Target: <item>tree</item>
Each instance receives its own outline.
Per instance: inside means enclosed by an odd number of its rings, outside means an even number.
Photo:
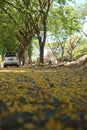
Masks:
[[[51,23],[50,21],[51,24],[49,25],[51,25],[49,29],[52,34],[55,38],[56,43],[58,43],[60,48],[61,48],[61,52],[60,50],[61,56],[61,60],[62,62],[64,58],[64,54],[66,50],[65,49],[65,44],[66,44],[68,39],[71,37],[75,37],[78,34],[75,34],[80,32],[80,26],[81,26],[77,16],[76,9],[69,5],[66,6],[63,4],[59,5],[58,4],[58,8],[55,7],[53,8],[49,19],[50,19]],[[69,51],[68,49],[68,54],[71,55],[70,49]],[[70,40],[70,45],[73,46],[71,45],[72,43]],[[72,49],[74,49],[73,47]],[[53,24],[54,23],[56,24]]]
[[[2,55],[5,53],[3,52],[10,51],[17,51],[17,46],[18,48],[16,37],[15,39],[14,26],[11,20],[9,19],[8,19],[7,15],[5,15],[0,9],[1,14],[0,12],[0,33],[1,31],[0,36],[0,54]]]
[[[25,62],[25,52],[26,48],[28,48],[29,62],[30,64],[31,60],[31,42],[34,35],[34,30],[30,24],[29,20],[29,16],[27,12],[28,12],[27,3],[28,1],[25,2],[21,0],[22,1],[9,1],[9,2],[5,0],[3,3],[5,3],[5,7],[4,5],[1,9],[8,15],[11,20],[13,20],[14,23],[16,28],[16,37],[20,44],[19,45],[19,49],[22,55],[23,61],[24,64]],[[9,7],[11,8],[8,8]]]
[[[83,38],[80,38],[82,39],[78,42],[78,46],[74,49],[73,54],[74,52],[74,59],[77,59],[81,57],[86,54],[87,54],[87,39]]]
[[[47,30],[52,31],[52,34],[55,35],[58,41],[58,44],[60,41],[61,51],[61,58],[62,60],[64,55],[65,41],[66,41],[68,32],[69,32],[68,29],[70,26],[68,26],[67,22],[68,24],[68,20],[69,22],[68,15],[70,19],[69,12],[70,10],[65,8],[66,0],[30,0],[32,1],[26,0],[21,0],[17,1],[13,0],[14,1],[8,0],[1,1],[1,3],[2,6],[0,6],[4,13],[8,15],[10,19],[14,22],[15,28],[15,35],[18,41],[19,45],[19,50],[22,51],[24,61],[25,63],[25,53],[26,49],[28,49],[29,61],[30,64],[31,60],[31,45],[33,37],[37,36],[39,44],[40,58],[40,63],[44,63],[44,50],[47,34]],[[55,18],[54,20],[51,21],[52,24],[50,25],[55,29],[53,30],[49,30],[51,29],[47,28],[47,23],[48,25],[50,20],[48,18],[49,15],[53,17],[52,18],[56,17]],[[53,5],[54,8],[54,3],[56,3],[58,8],[59,9],[55,8],[53,9],[57,11],[57,14],[54,10],[54,14],[53,16],[51,11],[50,13],[50,10]],[[55,22],[52,23],[52,21]],[[57,31],[58,28],[58,33]],[[56,25],[52,25],[55,24]],[[57,26],[57,30],[56,28]],[[61,31],[62,29],[62,33]],[[57,37],[56,35],[57,33]]]
[[[40,63],[44,63],[44,59],[43,57],[44,53],[44,49],[46,38],[46,26],[47,20],[49,9],[52,3],[52,0],[43,0],[45,1],[39,0],[35,0],[27,1],[29,0],[23,1],[25,0],[17,1],[9,1],[9,2],[6,0],[4,0],[4,2],[5,4],[10,6],[12,9],[12,7],[16,10],[17,10],[18,13],[20,18],[22,17],[24,19],[21,19],[23,24],[23,21],[25,25],[26,24],[25,22],[25,18],[28,26],[26,26],[28,31],[27,34],[28,32],[28,38],[27,39],[27,35],[25,41],[30,42],[28,41],[29,37],[30,39],[29,34],[30,36],[29,32],[31,33],[32,32],[33,32],[35,30],[36,35],[37,33],[38,42],[39,40],[40,56]],[[12,11],[8,13],[8,10],[10,9],[6,8],[6,11],[4,7],[2,8],[5,13],[9,14],[10,18],[11,18],[15,21],[16,21],[15,18],[12,17],[11,13]],[[30,30],[29,31],[30,25],[33,29],[32,31]],[[21,32],[23,31],[24,34],[23,28],[24,30],[25,28],[23,25],[24,29],[23,27]],[[17,23],[18,22],[19,24],[19,21],[15,22]],[[29,45],[29,44],[28,42],[28,47]],[[24,36],[23,34],[22,36]],[[23,45],[23,42],[22,43]]]
[[[30,8],[31,12],[29,12],[31,21],[31,25],[34,27],[35,31],[36,34],[39,42],[39,46],[40,56],[40,63],[44,63],[44,49],[46,40],[47,26],[47,22],[48,14],[50,9],[51,3],[52,5],[53,0],[42,0],[44,1],[40,0],[35,1],[31,2],[33,3],[33,7],[35,8],[30,7],[32,8]],[[32,12],[33,10],[34,14],[32,16]]]
[[[80,40],[80,38],[76,36],[74,36],[70,38],[69,42],[67,42],[68,46],[67,44],[67,49],[66,49],[69,56],[69,61],[73,61],[74,58],[73,53],[75,48],[77,47]]]

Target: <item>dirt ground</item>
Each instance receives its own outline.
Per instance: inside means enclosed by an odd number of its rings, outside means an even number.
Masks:
[[[87,68],[83,67],[67,67],[63,66],[55,67],[50,67],[36,66],[32,68],[13,68],[15,67],[1,68],[0,71],[0,130],[87,130]]]

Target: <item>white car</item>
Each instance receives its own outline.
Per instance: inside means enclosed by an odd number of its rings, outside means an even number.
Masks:
[[[4,54],[3,64],[3,67],[11,66],[15,66],[19,67],[19,58],[17,53],[8,53],[10,52]]]

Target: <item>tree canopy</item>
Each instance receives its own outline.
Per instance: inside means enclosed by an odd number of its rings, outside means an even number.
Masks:
[[[79,7],[77,8],[74,7],[69,4],[69,2],[74,2],[71,0],[67,0],[69,1],[63,0],[30,0],[32,1],[26,0],[18,0],[20,1],[12,0],[14,1],[8,0],[3,0],[5,1],[0,1],[0,45],[1,49],[0,50],[0,54],[2,54],[2,56],[5,51],[12,51],[10,50],[16,51],[18,52],[25,65],[25,62],[26,50],[28,55],[29,60],[28,63],[30,64],[32,61],[32,53],[34,48],[36,48],[32,45],[37,46],[36,44],[33,44],[34,39],[38,40],[38,44],[39,58],[39,63],[44,63],[44,51],[47,39],[48,39],[47,35],[49,32],[51,39],[52,37],[52,41],[50,41],[49,45],[51,49],[52,50],[57,48],[56,55],[57,59],[60,52],[62,62],[64,58],[66,53],[67,53],[69,57],[72,55],[72,57],[74,57],[73,52],[72,52],[78,45],[78,42],[81,36],[82,28],[83,24],[81,18],[82,20],[85,15],[86,17],[86,11],[84,10],[80,10],[79,12]],[[68,51],[66,45],[71,45],[71,47],[68,46]],[[86,4],[85,3],[84,8],[86,8]],[[80,45],[82,44],[80,40]],[[71,59],[74,60],[72,59],[74,58],[69,58]],[[77,45],[77,46],[73,46],[76,45]]]

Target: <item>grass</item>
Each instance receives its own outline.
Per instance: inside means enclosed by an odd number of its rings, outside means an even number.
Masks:
[[[87,70],[82,68],[57,67],[54,68],[34,67],[34,69],[24,68],[12,68],[0,69],[0,130],[7,130],[5,129],[12,130],[87,130]]]

